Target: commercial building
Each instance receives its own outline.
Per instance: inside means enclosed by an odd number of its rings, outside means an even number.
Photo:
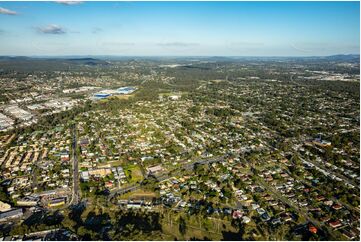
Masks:
[[[22,198],[16,201],[17,206],[36,206],[38,204],[39,198],[37,197],[32,196],[28,196],[23,198]]]
[[[66,198],[62,197],[64,198],[61,198],[53,199],[48,202],[48,206],[51,207],[55,207],[65,205]]]
[[[86,182],[89,181],[89,172],[88,171],[84,171],[82,172],[81,173],[81,179]]]
[[[153,174],[163,171],[163,167],[161,165],[157,165],[155,166],[149,167],[146,169],[148,173],[149,174]]]
[[[5,211],[7,212],[0,213],[0,222],[3,222],[8,220],[11,219],[19,218],[23,216],[23,212],[22,209],[12,209],[14,210]]]

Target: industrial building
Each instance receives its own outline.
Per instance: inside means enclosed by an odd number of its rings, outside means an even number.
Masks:
[[[20,108],[16,105],[10,105],[5,108],[4,111],[9,114],[15,118],[19,119],[23,121],[28,121],[32,119],[33,115],[30,113]]]
[[[108,97],[112,95],[111,94],[105,93],[97,93],[93,95],[95,96],[94,97],[97,99],[103,99]]]
[[[117,91],[118,94],[129,94],[133,93],[136,89],[137,88],[131,87],[120,87],[122,88],[118,88]]]
[[[1,113],[0,114],[0,130],[6,130],[12,127],[14,123],[14,121],[10,118],[6,116]]]

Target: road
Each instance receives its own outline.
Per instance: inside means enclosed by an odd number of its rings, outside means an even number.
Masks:
[[[80,199],[79,180],[79,168],[77,156],[77,141],[76,130],[76,126],[74,123],[72,130],[73,134],[72,147],[72,157],[71,159],[73,163],[73,184],[72,189],[73,187],[72,193],[72,197],[70,202],[69,205],[71,205],[79,203]]]
[[[320,168],[332,174],[341,178],[348,183],[353,185],[357,187],[358,189],[360,188],[359,184],[357,184],[353,181],[341,174],[337,172],[335,172],[328,168],[326,166],[319,162],[309,160],[307,161],[302,157],[300,155],[300,160],[304,163],[310,163],[316,167]],[[332,201],[338,203],[342,204],[344,206],[348,209],[359,213],[359,210],[337,199],[333,198],[331,198]],[[320,190],[308,182],[303,179],[299,179],[302,183],[312,187],[320,192],[322,192]],[[288,171],[287,173],[291,176],[293,176]],[[266,146],[269,146],[271,148],[273,147],[268,145]],[[273,149],[277,150],[276,148]]]
[[[60,229],[61,228],[57,228],[55,229],[51,229],[47,230],[39,231],[28,233],[25,234],[25,236],[26,237],[36,236],[41,237],[45,237],[47,234],[59,231]],[[17,236],[22,236],[20,237],[24,236],[23,234],[16,234],[11,236],[14,236],[12,237]]]

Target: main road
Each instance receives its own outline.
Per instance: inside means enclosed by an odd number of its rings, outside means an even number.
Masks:
[[[73,165],[72,169],[73,173],[73,177],[72,196],[71,200],[69,204],[70,205],[79,203],[80,198],[79,181],[79,168],[77,156],[77,141],[76,128],[76,124],[74,124],[72,128],[73,135],[72,146],[72,158],[71,158]]]

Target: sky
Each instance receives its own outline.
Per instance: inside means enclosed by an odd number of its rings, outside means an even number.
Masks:
[[[143,56],[322,56],[338,54],[360,54],[360,2],[4,2],[0,1],[0,55],[53,56],[86,55]]]

